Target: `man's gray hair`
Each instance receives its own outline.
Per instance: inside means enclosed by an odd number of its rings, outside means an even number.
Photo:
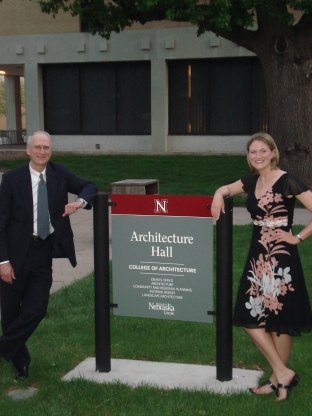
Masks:
[[[31,143],[34,136],[41,134],[41,135],[45,135],[49,140],[52,146],[52,140],[51,136],[48,132],[44,131],[37,131],[32,134],[28,136],[27,141],[27,146],[31,146]]]

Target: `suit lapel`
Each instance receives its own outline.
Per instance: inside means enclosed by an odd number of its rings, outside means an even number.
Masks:
[[[53,206],[55,206],[55,201],[57,197],[58,189],[58,184],[59,180],[57,172],[51,166],[49,162],[46,169],[47,190],[48,192],[48,198],[50,214],[53,209]]]
[[[21,169],[20,181],[19,183],[20,187],[20,191],[21,197],[24,201],[24,206],[30,216],[33,217],[33,203],[32,188],[31,177],[29,167],[28,165]]]

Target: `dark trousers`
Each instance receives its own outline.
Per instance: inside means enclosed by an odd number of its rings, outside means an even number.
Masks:
[[[18,274],[13,284],[4,283],[0,278],[0,293],[1,313],[2,335],[0,338],[0,356],[13,363],[16,367],[20,366],[29,365],[31,358],[28,350],[26,346],[26,342],[46,314],[48,305],[50,289],[52,284],[52,254],[51,238],[44,240],[34,240],[31,242],[26,262]]]

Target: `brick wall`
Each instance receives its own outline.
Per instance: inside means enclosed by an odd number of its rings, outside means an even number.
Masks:
[[[50,15],[41,12],[40,8],[37,1],[21,0],[3,0],[0,3],[0,36],[11,35],[36,34],[57,33],[68,33],[79,32],[79,18],[74,18],[68,13],[60,13],[54,18]]]

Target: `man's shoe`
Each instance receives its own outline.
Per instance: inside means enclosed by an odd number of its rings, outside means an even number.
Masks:
[[[28,366],[19,366],[21,367],[16,367],[16,371],[15,376],[16,379],[24,379],[28,378],[29,372]]]

